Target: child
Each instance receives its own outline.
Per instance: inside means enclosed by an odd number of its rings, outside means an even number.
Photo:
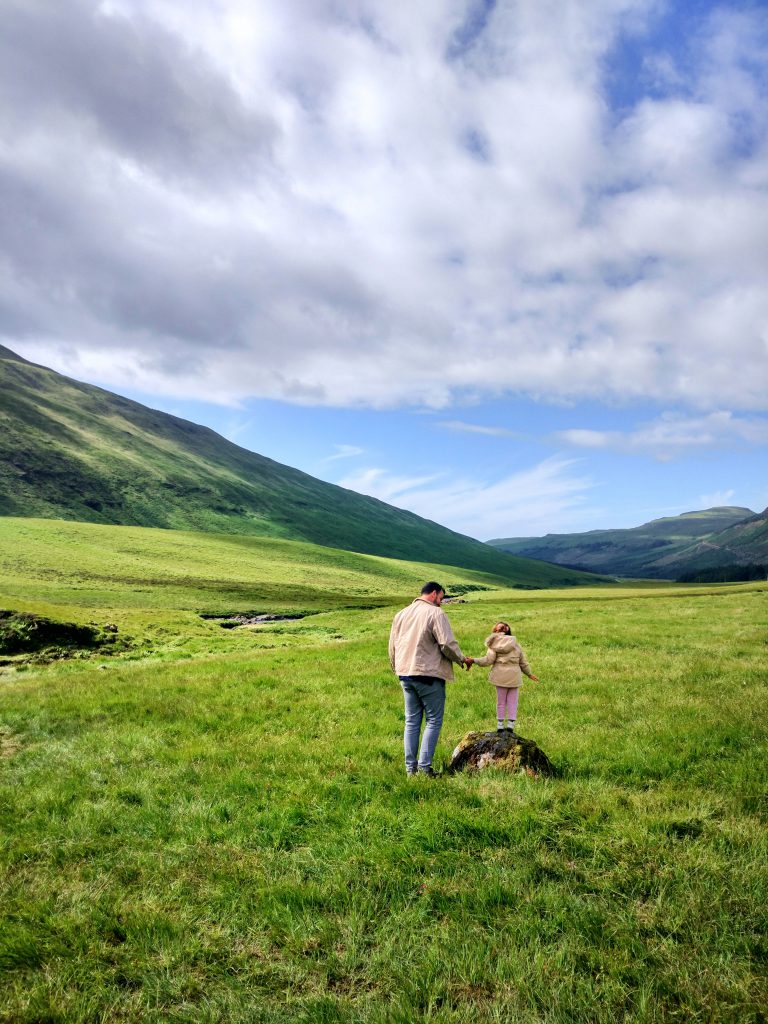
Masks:
[[[514,731],[519,693],[523,672],[533,681],[538,681],[538,677],[533,674],[521,647],[511,632],[510,626],[504,622],[498,622],[493,628],[492,634],[485,639],[487,654],[481,658],[467,658],[468,665],[492,666],[488,680],[497,689],[497,732],[505,731],[504,724],[505,716],[508,722],[506,731],[515,735]]]

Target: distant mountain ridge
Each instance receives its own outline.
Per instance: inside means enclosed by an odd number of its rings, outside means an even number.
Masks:
[[[514,556],[380,501],[322,481],[233,444],[210,429],[149,408],[96,387],[73,380],[25,360],[0,345],[0,515],[62,519],[108,524],[148,526],[283,538],[381,556],[469,568],[490,573],[515,585],[542,587],[596,582],[583,574]]]
[[[732,578],[741,578],[747,570],[768,565],[768,510],[758,514],[747,508],[725,506],[658,519],[631,529],[600,530],[571,534],[550,534],[540,538],[501,538],[487,542],[499,549],[565,566],[620,576],[646,578],[699,578],[699,573],[709,573],[712,579],[726,578],[730,569]]]

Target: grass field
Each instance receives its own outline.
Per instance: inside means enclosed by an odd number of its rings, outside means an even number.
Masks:
[[[2,1022],[338,1022],[367,1024],[525,1022],[765,1022],[768,1003],[766,917],[768,886],[766,764],[768,584],[561,591],[474,590],[448,610],[463,649],[477,656],[489,627],[500,616],[511,622],[542,682],[522,691],[519,731],[537,741],[560,771],[549,780],[495,773],[407,781],[402,770],[402,699],[385,657],[391,614],[433,570],[408,565],[285,546],[204,548],[192,535],[166,534],[166,556],[152,531],[68,534],[76,524],[49,523],[20,540],[19,521],[0,521],[4,536],[0,606],[80,622],[110,618],[135,639],[132,648],[108,658],[101,653],[39,665],[11,660],[0,673],[0,961]],[[494,724],[493,692],[483,670],[474,669],[451,686],[439,761],[466,731]],[[227,632],[198,613],[265,607],[314,611],[305,619]],[[451,583],[492,587],[494,581],[459,570]]]

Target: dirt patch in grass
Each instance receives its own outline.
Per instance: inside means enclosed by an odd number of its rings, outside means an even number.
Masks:
[[[218,622],[222,628],[231,629],[241,626],[254,626],[269,623],[297,620],[305,618],[308,613],[261,613],[245,612],[225,616],[204,614],[200,616],[204,619]]]
[[[0,727],[0,759],[4,759],[11,758],[22,749],[21,737],[13,732],[12,730],[6,727]]]

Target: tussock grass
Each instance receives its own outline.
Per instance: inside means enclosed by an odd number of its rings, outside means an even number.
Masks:
[[[766,840],[766,587],[752,584],[730,588],[649,588],[558,593],[480,592],[448,610],[464,650],[477,655],[496,618],[510,620],[542,682],[523,688],[519,723],[559,767],[559,778],[544,780],[495,773],[409,781],[403,774],[401,695],[386,662],[386,637],[394,607],[326,610],[298,622],[275,624],[269,646],[226,647],[232,632],[198,633],[189,651],[179,608],[125,603],[133,617],[165,615],[150,658],[70,661],[0,676],[1,1021],[306,1022],[473,1024],[491,1022],[764,1022],[768,880]],[[462,733],[494,724],[494,700],[485,671],[474,669],[451,686],[439,760],[445,761]],[[49,598],[66,599],[63,574]]]

